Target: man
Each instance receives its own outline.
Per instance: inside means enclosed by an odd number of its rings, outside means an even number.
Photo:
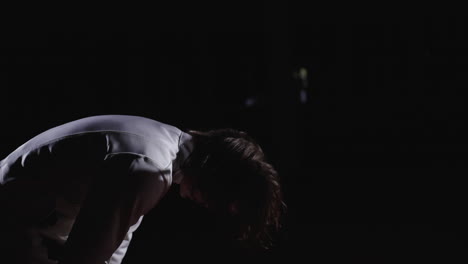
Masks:
[[[40,263],[85,264],[102,263],[117,264],[122,262],[133,234],[140,224],[145,214],[154,208],[174,183],[180,184],[180,195],[220,214],[232,217],[239,223],[236,229],[240,239],[267,244],[269,230],[278,228],[280,216],[284,208],[277,173],[267,161],[259,145],[245,133],[230,129],[213,130],[205,132],[195,131],[185,132],[173,126],[144,117],[121,115],[101,115],[76,120],[48,130],[34,137],[18,148],[0,162],[0,233],[0,258],[9,258],[8,263]]]

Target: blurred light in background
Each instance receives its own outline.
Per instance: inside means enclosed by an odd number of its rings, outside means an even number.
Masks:
[[[308,86],[308,72],[306,68],[302,67],[301,66],[298,70],[293,73],[293,75],[294,79],[299,80],[300,84],[299,99],[302,104],[308,103],[307,102],[308,98],[308,94],[307,90]]]
[[[251,107],[255,105],[257,103],[257,99],[255,97],[251,96],[251,97],[246,98],[245,102],[245,106],[247,107]]]
[[[303,89],[301,89],[300,92],[300,101],[303,105],[304,104],[307,102],[307,91]]]

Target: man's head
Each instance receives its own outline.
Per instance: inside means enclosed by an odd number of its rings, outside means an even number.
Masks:
[[[194,140],[194,149],[186,163],[182,165],[182,171],[185,176],[181,186],[181,195],[191,199],[204,206],[222,215],[228,215],[237,221],[237,233],[239,239],[251,242],[259,242],[262,246],[267,247],[269,242],[269,232],[276,230],[280,227],[280,218],[285,209],[279,179],[276,171],[271,164],[267,162],[266,158],[260,146],[249,136],[244,132],[231,129],[221,129],[204,132],[191,130],[187,132],[192,135]]]

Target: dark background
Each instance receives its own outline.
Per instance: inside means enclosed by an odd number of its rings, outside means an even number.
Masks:
[[[79,29],[75,27],[43,27],[36,31],[17,30],[10,34],[3,34],[0,46],[0,108],[2,120],[0,155],[5,156],[30,137],[53,126],[89,115],[108,114],[125,114],[146,116],[185,129],[205,129],[229,127],[245,130],[258,140],[281,176],[286,202],[289,207],[283,232],[277,235],[277,246],[268,252],[248,251],[217,235],[220,228],[203,212],[178,199],[173,190],[147,218],[136,233],[124,263],[155,263],[163,258],[177,262],[215,260],[290,262],[402,263],[433,260],[437,262],[466,263],[466,188],[464,183],[466,150],[465,92],[468,82],[468,25],[465,17],[452,15],[324,15],[296,5],[283,6],[270,3],[249,12],[219,12],[202,24],[192,18],[206,16],[209,12],[192,15],[185,20],[175,19],[172,26],[152,25],[157,21],[136,18],[136,22]],[[307,78],[297,78],[301,69],[307,70]]]

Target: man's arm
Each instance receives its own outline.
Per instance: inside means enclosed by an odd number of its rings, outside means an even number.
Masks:
[[[136,223],[140,217],[154,207],[167,190],[169,185],[161,171],[150,171],[143,169],[146,163],[144,158],[136,158],[131,155],[120,155],[107,160],[102,173],[93,183],[84,201],[65,246],[64,256],[60,264],[101,264],[108,260],[119,246],[127,233],[130,227]]]

